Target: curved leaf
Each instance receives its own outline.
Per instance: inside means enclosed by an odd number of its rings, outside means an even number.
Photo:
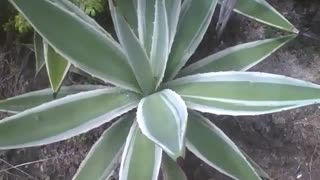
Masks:
[[[140,97],[135,94],[116,88],[106,88],[72,95],[44,104],[7,118],[0,121],[0,149],[10,149],[27,147],[38,146],[60,141],[64,140],[88,131],[99,126],[128,111],[136,107]]]
[[[11,3],[23,14],[42,37],[61,55],[74,65],[89,73],[93,76],[101,79],[105,81],[131,90],[138,91],[137,83],[130,67],[127,63],[125,55],[119,47],[119,44],[116,43],[103,33],[92,26],[88,25],[88,23],[81,18],[68,11],[60,5],[54,2],[47,0],[10,0]],[[48,14],[51,16],[44,16],[44,14]]]
[[[44,47],[45,55],[46,66],[51,87],[53,89],[54,93],[57,93],[59,90],[66,76],[71,65],[71,63],[69,62],[60,55],[57,53],[56,53],[54,49],[50,47],[47,43],[44,43]]]
[[[233,142],[217,127],[207,119],[200,114],[192,111],[189,112],[189,117],[187,133],[187,148],[198,157],[205,162],[216,169],[224,174],[229,176],[235,179],[242,180],[261,180],[250,164],[241,152]]]
[[[202,1],[194,0],[188,0],[184,3],[188,3],[188,5],[184,5],[184,12],[182,12],[181,18],[179,22],[177,32],[171,51],[169,58],[166,72],[165,77],[166,80],[170,80],[173,79],[191,56],[199,45],[204,35],[205,34],[210,23],[218,0],[200,0]]]
[[[154,29],[152,41],[151,55],[150,57],[152,69],[154,76],[155,77],[157,86],[162,82],[166,68],[168,57],[169,49],[169,40],[170,36],[169,31],[169,27],[167,14],[165,0],[156,0],[155,8],[155,12]]]
[[[185,134],[187,122],[187,109],[185,104],[181,97],[174,92],[167,89],[144,98],[140,102],[137,111],[137,120],[140,128],[144,135],[145,135],[150,139],[157,144],[172,157],[175,159],[183,155],[185,147]]]
[[[129,25],[121,14],[119,14],[118,10],[112,0],[109,0],[109,4],[111,12],[117,33],[121,44],[123,48],[126,53],[129,63],[132,68],[136,78],[138,82],[143,93],[148,94],[152,92],[155,88],[155,84],[151,66],[149,59],[146,54],[138,39],[132,30]]]
[[[179,77],[183,77],[183,76],[201,73],[215,72],[222,71],[244,71],[249,69],[262,61],[266,58],[285,44],[296,37],[296,35],[290,35],[282,37],[256,41],[238,45],[233,47],[228,48],[224,50],[200,60],[193,64],[192,64],[184,69],[179,73]]]
[[[283,30],[295,33],[299,32],[293,25],[265,0],[249,0],[251,1],[245,0],[238,0],[237,5],[236,3],[235,11],[238,13],[260,22],[274,27]],[[218,1],[222,2],[222,0]]]
[[[36,32],[34,32],[34,48],[36,63],[36,73],[39,73],[42,68],[44,67],[45,63],[45,57],[44,53],[43,40],[41,36]]]
[[[156,145],[142,134],[138,127],[136,123],[131,127],[129,134],[127,138],[126,143],[122,157],[121,165],[119,174],[120,174],[119,180],[157,180],[160,169],[162,156],[162,150]],[[140,166],[143,165],[143,168]]]
[[[31,92],[13,97],[7,99],[1,100],[0,101],[0,111],[5,112],[16,113],[35,107],[47,102],[55,100],[53,96],[54,92],[51,88],[46,89],[32,92]],[[64,97],[68,95],[75,94],[80,92],[94,90],[98,89],[105,88],[105,86],[91,85],[73,85],[75,86],[62,87],[59,92],[59,93],[56,98],[60,98]]]
[[[256,115],[277,112],[320,102],[320,86],[318,85],[295,79],[283,76],[264,73],[248,72],[221,72],[217,73],[212,73],[200,74],[178,79],[169,83],[167,86],[175,91],[186,101],[189,108],[205,112],[224,115]]]
[[[162,164],[163,176],[163,180],[187,180],[187,178],[184,172],[183,171],[176,162],[173,161],[170,157],[165,154],[163,154]]]
[[[82,180],[95,179],[97,180],[108,179],[112,172],[116,167],[119,159],[128,134],[134,118],[131,113],[130,115],[126,115],[119,120],[105,131],[98,141],[94,144],[92,148],[80,166],[77,173],[73,178],[73,180]]]

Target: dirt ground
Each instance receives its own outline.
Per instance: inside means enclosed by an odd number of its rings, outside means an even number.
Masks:
[[[210,119],[220,127],[275,180],[320,180],[320,106],[310,106],[289,111],[256,117],[231,117],[207,115]],[[66,180],[71,179],[81,161],[104,128],[103,127],[80,136],[66,141],[42,147],[5,151],[0,152],[0,180],[23,180],[27,179],[38,180]],[[295,41],[290,43],[250,71],[260,71],[290,76],[320,84],[320,42],[299,36]],[[11,48],[2,49],[0,55],[0,99],[49,86],[44,71],[34,79],[33,62],[34,58],[26,47],[9,46]],[[214,22],[211,26],[203,42],[192,59],[195,60],[227,47],[241,43],[273,36],[279,32],[272,28],[259,24],[235,14],[232,18],[220,42],[215,39]],[[299,29],[304,31],[308,30],[320,35],[320,0],[268,0],[272,5],[284,15]],[[229,179],[203,163],[190,153],[184,163],[184,168],[190,180],[225,180]],[[66,83],[83,83],[83,79],[70,74]],[[19,167],[8,170],[13,165],[19,165]],[[1,113],[0,117],[7,116]]]

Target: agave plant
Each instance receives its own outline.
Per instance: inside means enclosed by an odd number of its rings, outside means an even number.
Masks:
[[[50,84],[55,96],[59,91],[64,80],[69,70],[80,74],[84,74],[77,69],[71,67],[71,63],[62,56],[55,51],[37,32],[34,32],[34,39],[33,43],[36,60],[36,75],[41,71],[43,67],[46,67],[47,72],[49,79]],[[99,0],[68,0],[74,3],[80,9],[73,9],[80,15],[84,17],[82,18],[87,18],[87,16],[83,15],[83,11],[88,15],[95,16],[97,12],[102,12],[104,9],[103,5],[105,1]],[[26,24],[21,26],[30,26],[29,24],[21,14],[19,14],[18,17],[23,18]],[[87,19],[88,21],[92,21],[91,19]]]
[[[52,97],[53,90],[49,89],[33,92],[0,101],[0,109],[15,114],[0,121],[0,149],[15,149],[43,145],[64,140],[86,132],[107,123],[112,123],[92,148],[74,176],[74,180],[89,180],[107,179],[120,162],[119,180],[135,179],[140,180],[157,179],[160,173],[165,180],[184,180],[186,176],[176,161],[185,158],[186,148],[206,163],[232,178],[242,180],[260,180],[263,173],[221,130],[201,114],[201,112],[233,116],[266,114],[308,105],[320,102],[320,86],[284,76],[255,72],[244,72],[296,37],[298,30],[264,0],[239,0],[236,6],[236,12],[290,33],[286,36],[246,43],[229,48],[200,60],[186,67],[186,63],[200,43],[211,21],[214,12],[219,0],[109,0],[109,5],[117,36],[116,40],[76,6],[65,0],[9,0],[22,13],[48,45],[48,54],[51,50],[53,57],[61,57],[67,60],[67,64],[72,64],[95,77],[114,86],[97,86],[89,85],[62,87],[56,99]],[[53,61],[51,65],[54,70],[60,67],[58,62]],[[63,70],[52,75],[61,76],[66,72]]]

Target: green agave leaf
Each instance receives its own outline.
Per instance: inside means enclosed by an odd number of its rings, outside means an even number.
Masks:
[[[183,7],[183,11],[181,14],[176,36],[172,47],[168,62],[165,78],[166,80],[170,80],[174,78],[177,74],[194,52],[200,43],[204,35],[205,34],[210,23],[217,4],[217,0],[204,0],[200,1],[196,0],[185,0]]]
[[[34,48],[36,60],[36,73],[39,73],[42,68],[44,67],[45,63],[45,58],[43,46],[43,40],[41,36],[36,32],[34,32]]]
[[[176,35],[178,23],[179,21],[181,9],[181,0],[165,0],[167,13],[169,29],[169,34],[170,38],[169,47],[169,51],[170,51],[174,40]]]
[[[274,27],[283,30],[295,33],[299,32],[293,25],[265,0],[238,0],[237,5],[236,3],[235,11],[238,13],[260,22]],[[222,0],[218,1],[222,2]]]
[[[141,45],[138,39],[126,21],[123,16],[120,15],[115,5],[112,0],[109,0],[109,4],[115,25],[116,30],[118,34],[119,40],[123,48],[126,53],[129,63],[132,68],[136,78],[138,82],[143,93],[148,94],[152,92],[155,88],[155,84],[151,66],[149,59],[145,51]]]
[[[156,0],[155,9],[155,13],[154,28],[153,37],[150,60],[151,60],[152,70],[155,77],[157,86],[161,83],[164,76],[165,71],[168,58],[169,50],[169,40],[170,36],[169,31],[169,27],[165,0]]]
[[[54,93],[57,93],[59,90],[66,76],[71,65],[71,63],[62,57],[62,56],[55,52],[55,50],[46,43],[44,43],[44,47],[45,55],[46,66],[50,83],[52,90],[53,88]]]
[[[5,112],[16,113],[35,107],[47,102],[55,100],[53,96],[54,91],[50,88],[47,89],[31,92],[6,99],[2,100],[0,100],[0,112]],[[80,92],[94,90],[98,89],[105,88],[105,86],[91,85],[73,85],[75,86],[62,87],[57,95],[57,99],[64,97],[68,95],[75,94]]]
[[[97,30],[101,31],[104,34],[109,38],[112,40],[113,40],[112,36],[102,27],[92,18],[86,14],[83,10],[80,9],[74,4],[70,1],[68,0],[49,0],[52,2],[56,3],[61,7],[72,13],[83,20],[84,21]]]
[[[122,158],[119,176],[120,174],[119,180],[157,180],[160,169],[162,156],[162,152],[161,148],[156,145],[141,133],[136,123],[135,122],[131,129],[127,138]],[[143,165],[143,168],[140,166]]]
[[[184,102],[179,95],[174,92],[170,90],[166,89],[154,94],[144,98],[140,102],[137,111],[137,120],[140,128],[144,135],[150,139],[157,144],[173,158],[176,159],[183,155],[185,147],[185,134],[187,123],[187,108]]]
[[[9,0],[28,20],[37,31],[46,41],[51,46],[61,55],[74,65],[89,73],[93,76],[103,80],[130,90],[138,91],[137,83],[130,67],[127,62],[125,55],[119,47],[119,45],[109,38],[103,33],[92,26],[88,25],[88,23],[81,18],[68,11],[60,5],[54,2],[47,0]],[[42,16],[45,14],[50,14],[50,16]]]
[[[11,149],[27,147],[38,146],[60,141],[64,140],[88,131],[99,126],[128,111],[136,107],[140,98],[140,97],[133,93],[115,88],[105,88],[107,89],[102,89],[84,92],[69,96],[44,104],[7,118],[0,121],[0,149]]]
[[[190,7],[192,0],[182,0],[182,4],[181,8],[180,17],[179,19],[185,18],[183,17],[187,14],[188,10]]]
[[[220,3],[220,9],[219,13],[218,20],[216,23],[216,33],[217,39],[220,39],[221,35],[222,35],[227,24],[228,23],[233,10],[238,1],[236,0],[225,0]]]
[[[262,61],[266,58],[285,44],[294,39],[297,35],[289,35],[278,38],[274,38],[246,43],[231,47],[212,55],[205,58],[187,67],[180,72],[178,76],[181,77],[194,74],[203,73],[223,71],[245,71],[249,69]]]
[[[88,179],[103,180],[108,179],[112,172],[116,167],[121,154],[128,134],[134,118],[133,114],[129,114],[124,116],[113,125],[106,130],[100,138],[94,145],[80,166],[77,173],[73,178],[73,180],[90,180]]]
[[[139,38],[141,42],[145,48],[146,52],[149,57],[150,54],[152,45],[154,28],[155,12],[155,1],[157,0],[137,0],[137,6],[138,26],[138,30]]]
[[[172,81],[167,86],[178,93],[186,102],[189,108],[205,112],[223,115],[257,115],[277,112],[303,106],[314,104],[320,102],[320,86],[318,85],[295,79],[283,76],[264,73],[250,72],[234,72],[224,72],[200,74],[189,76]]]
[[[242,180],[261,180],[250,164],[241,152],[237,147],[221,130],[200,114],[192,111],[189,112],[189,117],[187,133],[187,148],[198,157],[202,160],[222,173],[235,179]]]
[[[172,160],[169,156],[164,153],[163,155],[162,164],[163,176],[163,180],[187,180],[187,178],[184,172],[183,171],[176,162]]]

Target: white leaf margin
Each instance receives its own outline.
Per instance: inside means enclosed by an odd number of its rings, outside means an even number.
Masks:
[[[3,147],[0,147],[0,150],[14,149],[30,147],[39,146],[50,144],[56,142],[65,140],[75,136],[81,134],[85,133],[104,124],[125,113],[137,107],[139,100],[130,103],[121,107],[115,109],[107,113],[80,125],[77,127],[64,132],[52,137],[47,138],[33,142],[16,145]],[[82,92],[49,102],[33,108],[22,112],[13,116],[3,119],[0,124],[9,121],[14,117],[14,118],[23,116],[27,114],[37,113],[37,112],[45,110],[49,108],[53,108],[63,104],[71,102],[75,100],[83,99],[98,96],[107,93],[112,93],[119,92],[119,88],[108,88],[104,89],[93,90],[86,92]]]
[[[135,136],[137,132],[138,134],[139,128],[136,122],[131,127],[131,128],[127,137],[127,139],[124,148],[121,160],[120,170],[119,174],[120,174],[119,180],[126,180],[128,179],[127,174],[128,176],[129,164],[130,163],[124,163],[128,160],[125,158],[131,157],[133,152],[132,146],[135,141]],[[154,143],[155,149],[155,164],[153,170],[152,180],[157,180],[160,171],[162,159],[162,149],[158,146],[155,144]]]
[[[194,114],[198,116],[201,120],[200,123],[201,123],[208,128],[213,132],[219,136],[224,139],[225,142],[241,156],[246,162],[247,160],[248,165],[256,175],[258,177],[259,177],[252,165],[248,162],[247,158],[243,155],[241,151],[233,141],[219,128],[209,121],[209,120],[198,113],[194,112]],[[189,150],[203,161],[215,169],[224,174],[236,180],[241,180],[226,172],[222,169],[209,160],[199,152],[195,146],[187,139],[186,141],[186,145]]]
[[[185,136],[187,128],[187,121],[188,115],[187,106],[184,100],[175,92],[169,89],[166,89],[160,92],[163,100],[170,109],[172,109],[172,112],[175,117],[176,120],[182,119],[182,121],[181,122],[177,122],[178,127],[180,127],[177,131],[181,144],[179,144],[179,149],[183,149],[185,141]],[[143,106],[145,101],[147,97],[141,100],[138,106],[137,111],[137,121],[140,128],[143,134],[145,135],[151,140],[160,146],[163,150],[167,152],[170,156],[175,157],[174,152],[167,148],[164,144],[159,141],[158,141],[156,137],[152,136],[150,131],[144,124],[144,122],[148,120],[146,120],[143,115]],[[178,105],[180,105],[176,107],[175,108],[173,104]]]

